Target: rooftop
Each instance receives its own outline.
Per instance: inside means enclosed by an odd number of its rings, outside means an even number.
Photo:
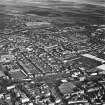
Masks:
[[[59,86],[59,88],[61,92],[61,93],[66,94],[71,93],[73,89],[74,87],[75,89],[75,85],[74,85],[70,82],[65,82]]]

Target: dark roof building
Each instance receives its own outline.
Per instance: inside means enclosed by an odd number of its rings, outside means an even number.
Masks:
[[[3,71],[5,71],[5,68],[0,65],[0,77],[4,77],[5,75]]]

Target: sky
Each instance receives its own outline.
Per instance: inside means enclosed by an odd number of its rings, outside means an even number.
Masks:
[[[105,6],[105,0],[0,0],[1,3],[18,3],[16,2],[21,3],[21,2],[26,3],[43,3],[41,4],[46,3],[49,1],[57,1],[70,2],[83,3],[84,3],[88,4],[86,3],[100,5]]]

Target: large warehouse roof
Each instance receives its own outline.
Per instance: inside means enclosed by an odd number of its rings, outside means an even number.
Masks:
[[[90,54],[83,54],[82,56],[92,59],[99,61],[103,63],[105,62],[105,60],[97,57]]]

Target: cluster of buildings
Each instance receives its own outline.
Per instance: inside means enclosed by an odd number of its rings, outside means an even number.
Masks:
[[[0,105],[82,105],[93,105],[93,103],[101,103],[97,105],[104,105],[105,100],[103,99],[105,95],[104,81],[105,67],[105,57],[104,59],[105,54],[104,50],[105,50],[103,45],[104,37],[102,37],[102,43],[95,44],[91,42],[90,37],[93,41],[94,36],[97,34],[97,36],[104,32],[104,25],[93,25],[89,27],[83,26],[74,26],[59,28],[46,21],[40,21],[36,19],[32,16],[18,15],[20,16],[13,16],[8,23],[5,29],[1,31],[0,40]],[[102,84],[102,86],[97,85],[96,81],[91,78],[99,78],[99,84]],[[89,28],[91,37],[86,33]],[[95,93],[92,98],[91,94],[95,92]],[[91,88],[96,86],[98,89]],[[88,82],[90,83],[89,85],[90,87],[87,86]],[[83,95],[85,93],[86,97]],[[99,99],[100,97],[101,95],[101,99]]]

